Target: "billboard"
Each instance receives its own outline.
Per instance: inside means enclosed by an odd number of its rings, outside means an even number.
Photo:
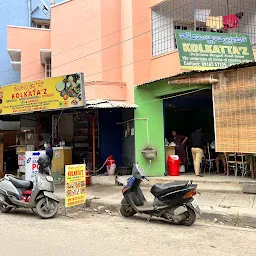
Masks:
[[[73,74],[50,78],[29,82],[22,83],[18,84],[7,85],[0,88],[0,115],[13,114],[19,114],[37,111],[42,111],[81,107],[85,105],[85,97],[84,86],[83,73],[76,73]]]
[[[247,35],[234,34],[230,34],[211,32],[189,31],[179,30],[175,30],[176,41],[177,45],[179,54],[181,69],[192,70],[208,70],[226,68],[233,65],[254,61],[254,57],[250,40]]]

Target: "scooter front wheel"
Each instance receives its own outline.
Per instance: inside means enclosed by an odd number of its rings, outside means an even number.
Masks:
[[[128,206],[122,205],[120,209],[120,212],[122,216],[127,217],[131,217],[136,214],[136,211],[130,206]]]
[[[44,219],[47,219],[52,218],[57,214],[59,207],[59,206],[58,202],[54,201],[53,199],[47,198],[46,197],[39,200],[36,206],[36,211],[39,216]],[[48,201],[48,206],[47,203],[47,199]]]

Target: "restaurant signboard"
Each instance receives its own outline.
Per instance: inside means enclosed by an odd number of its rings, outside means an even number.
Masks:
[[[247,35],[235,34],[230,34],[211,32],[188,31],[180,30],[176,30],[175,33],[176,39],[180,60],[181,69],[192,70],[206,70],[219,69],[226,68],[233,65],[254,61],[254,57],[252,48],[250,40]]]
[[[83,204],[85,204],[86,200],[86,165],[84,164],[78,164],[74,165],[66,165],[65,168],[65,206],[66,208]]]
[[[37,111],[42,111],[62,109],[70,108],[79,107],[85,106],[85,95],[84,88],[83,73],[77,73],[73,74],[50,78],[35,81],[9,85],[4,86],[0,87],[0,115],[13,114],[19,114]]]

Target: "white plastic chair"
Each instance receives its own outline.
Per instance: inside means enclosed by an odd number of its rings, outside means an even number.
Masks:
[[[204,158],[204,175],[207,167],[208,169],[209,167],[209,174],[210,174],[212,169],[213,169],[215,161],[216,160],[211,158],[210,150],[210,146],[211,145],[207,144],[207,152],[208,156]]]
[[[236,157],[236,153],[229,153],[225,154],[225,155],[227,166],[227,175],[229,175],[231,170],[233,170],[235,174],[235,178],[237,175],[237,166]]]
[[[250,162],[246,161],[245,156],[243,153],[238,153],[236,154],[236,158],[237,170],[235,176],[237,176],[237,172],[240,171],[241,171],[242,177],[247,176],[250,170],[249,169],[250,164],[248,163]]]

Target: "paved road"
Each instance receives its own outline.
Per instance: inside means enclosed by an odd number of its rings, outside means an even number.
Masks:
[[[176,226],[160,221],[153,220],[148,223],[142,218],[125,219],[119,216],[110,216],[106,214],[99,215],[90,211],[80,213],[73,218],[61,217],[51,220],[41,220],[29,212],[24,212],[19,211],[9,214],[0,214],[1,237],[0,240],[0,255],[7,256],[81,256],[93,256],[102,255],[106,256],[155,255],[173,255],[177,256],[192,255],[206,256],[219,255],[217,256],[228,255],[239,256],[244,255],[248,256],[256,254],[256,231],[251,229],[242,229],[238,228],[205,224],[199,222],[192,227]]]

